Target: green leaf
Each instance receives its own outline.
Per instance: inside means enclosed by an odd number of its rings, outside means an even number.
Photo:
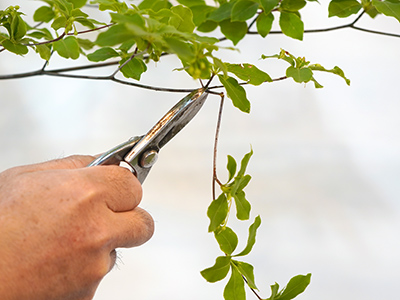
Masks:
[[[228,202],[226,197],[224,193],[222,193],[217,199],[213,200],[208,208],[207,213],[208,218],[209,216],[210,222],[208,229],[208,232],[214,232],[225,220],[227,216],[228,212]]]
[[[362,6],[358,1],[354,0],[332,0],[329,4],[328,10],[329,12],[329,17],[336,16],[341,18],[345,18],[353,14],[356,14],[361,8],[362,10]]]
[[[298,11],[303,8],[306,4],[306,1],[304,0],[282,0],[281,5],[281,9],[288,11],[294,12]]]
[[[73,36],[69,36],[65,38],[53,43],[53,49],[62,57],[67,58],[76,59],[79,57],[80,53],[80,48],[77,39]]]
[[[19,55],[23,55],[28,53],[28,49],[27,46],[17,43],[14,42],[9,39],[4,39],[2,42],[2,46],[7,50],[14,53]]]
[[[232,8],[231,17],[231,21],[245,21],[251,18],[256,14],[259,7],[259,3],[249,0],[238,0],[234,5]]]
[[[39,22],[50,22],[55,16],[55,14],[51,7],[45,6],[41,6],[43,7],[39,7],[35,12],[33,16],[34,21]]]
[[[110,58],[119,56],[119,55],[113,48],[109,47],[103,47],[90,54],[87,55],[88,60],[95,62],[104,61]]]
[[[188,8],[181,5],[179,5],[171,8],[172,13],[173,11],[173,16],[169,19],[169,24],[173,26],[178,30],[183,32],[192,33],[195,27],[195,25],[193,22],[193,15],[192,11]]]
[[[279,289],[279,285],[280,284],[276,283],[275,284],[270,286],[271,288],[271,296],[267,299],[265,300],[274,300],[277,298],[274,298],[278,295]]]
[[[69,2],[73,4],[74,6],[74,8],[78,8],[82,7],[86,4],[87,0],[66,0]]]
[[[235,46],[241,39],[243,39],[247,32],[248,27],[246,22],[233,22],[229,20],[225,20],[219,23],[221,30],[221,31],[225,36],[227,38],[232,41]]]
[[[232,262],[236,267],[241,274],[245,277],[250,288],[257,290],[259,290],[258,289],[255,283],[254,274],[254,267],[250,264],[244,262],[233,260],[232,261]]]
[[[216,22],[220,22],[231,18],[231,15],[232,9],[237,0],[233,0],[233,1],[223,3],[222,5],[212,12],[210,14],[208,18],[208,20],[214,21]]]
[[[251,64],[229,64],[229,63],[225,65],[227,65],[228,71],[234,74],[239,78],[253,85],[259,85],[265,82],[272,82],[272,80],[270,76],[266,73],[260,70],[255,66]]]
[[[218,231],[214,232],[215,236],[216,239],[219,245],[221,250],[227,255],[230,255],[236,249],[238,242],[238,238],[234,231],[230,228],[225,226]]]
[[[398,1],[391,0],[391,1],[388,0],[384,1],[372,0],[372,3],[379,12],[385,14],[383,15],[394,17],[399,21],[400,21],[400,2]]]
[[[239,271],[234,267],[230,268],[232,270],[230,279],[225,287],[224,292],[224,299],[227,300],[245,300],[246,296],[244,286],[244,280]]]
[[[219,256],[221,257],[217,257],[215,264],[211,267],[201,271],[201,275],[209,282],[213,283],[221,280],[225,278],[227,275],[229,271],[230,267],[231,257],[229,256]]]
[[[253,150],[252,149],[247,153],[245,154],[241,161],[241,167],[237,175],[237,177],[240,177],[244,175],[246,171],[249,161],[253,154]]]
[[[248,113],[250,112],[250,103],[246,96],[246,93],[243,87],[239,85],[237,81],[233,78],[228,76],[226,79],[223,75],[218,75],[220,81],[224,86],[227,92],[227,96],[232,100],[234,106],[241,110],[242,111]]]
[[[249,233],[246,247],[240,253],[234,256],[244,256],[250,253],[255,243],[256,239],[257,230],[260,226],[261,224],[261,220],[260,216],[257,216],[254,221],[252,225],[249,228]]]
[[[205,22],[210,13],[216,9],[216,8],[211,6],[205,5],[196,5],[189,8],[192,10],[193,18],[193,23],[197,26]]]
[[[292,278],[282,292],[281,291],[277,297],[275,297],[275,300],[289,300],[293,299],[298,295],[304,291],[310,283],[311,275],[310,273],[306,275],[298,275]]]
[[[125,64],[124,63],[129,59],[125,59],[121,60],[120,65],[124,65],[121,69],[122,74],[126,77],[128,78],[132,78],[136,80],[140,80],[141,75],[147,70],[147,67],[143,60],[135,57],[131,59]]]
[[[197,29],[198,31],[203,32],[209,32],[213,31],[217,28],[218,24],[217,22],[209,20],[208,20],[199,25],[199,27]]]
[[[17,41],[23,38],[25,35],[27,31],[27,25],[24,20],[19,16],[21,15],[16,15],[12,18],[11,25],[11,29],[12,34],[11,35],[11,39],[13,39],[16,41]]]
[[[296,68],[292,66],[290,66],[286,71],[286,76],[288,77],[292,77],[295,81],[299,83],[306,82],[310,81],[312,77],[313,73],[311,69],[307,67],[305,68]]]
[[[228,182],[231,181],[234,176],[236,172],[237,164],[235,160],[232,156],[228,155],[227,158],[228,160],[227,165],[227,169],[229,172],[229,177]]]
[[[134,39],[134,37],[132,33],[125,25],[126,24],[118,24],[111,27],[106,31],[99,34],[95,42],[97,45],[102,46],[112,46]]]
[[[55,18],[52,23],[51,26],[54,30],[58,30],[58,29],[66,27],[67,21],[66,17],[64,16],[60,16],[56,18]]]
[[[317,64],[308,65],[311,70],[319,71],[322,71],[332,73],[341,77],[345,80],[347,85],[350,85],[350,81],[345,75],[342,69],[337,66],[336,66],[332,69],[327,69],[322,66],[323,65]]]
[[[205,0],[178,0],[178,4],[179,3],[188,7],[191,7],[201,5],[205,5]]]
[[[193,61],[195,58],[195,54],[189,44],[180,39],[174,38],[173,37],[169,38],[164,38],[172,52],[176,53],[181,60],[189,62]]]
[[[49,45],[42,44],[40,45],[36,45],[35,48],[36,52],[39,53],[40,57],[45,60],[48,61],[50,59],[51,55],[51,51]]]
[[[258,33],[263,37],[266,37],[269,33],[271,30],[274,19],[274,17],[272,13],[269,13],[267,14],[263,12],[258,17],[256,21],[256,25]]]
[[[236,211],[237,209],[236,215],[239,220],[248,220],[250,215],[251,206],[249,202],[246,200],[245,193],[244,191],[237,191],[233,196],[235,201],[236,207]]]
[[[304,29],[304,25],[300,17],[295,13],[282,11],[280,15],[279,24],[283,33],[286,35],[295,39],[302,40],[303,38]]]
[[[265,14],[267,14],[271,12],[279,3],[281,1],[277,0],[260,0],[262,6]]]

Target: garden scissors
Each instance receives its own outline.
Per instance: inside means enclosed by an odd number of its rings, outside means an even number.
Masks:
[[[174,136],[190,122],[200,109],[204,103],[208,94],[205,88],[200,88],[192,92],[182,99],[165,114],[153,127],[148,133],[142,136],[136,136],[102,154],[87,166],[108,165],[121,165],[129,168],[136,176],[141,183],[143,183],[151,168],[155,163],[158,157],[158,153],[162,147],[168,143]]]

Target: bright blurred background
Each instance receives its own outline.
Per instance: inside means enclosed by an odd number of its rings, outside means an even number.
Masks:
[[[263,218],[255,247],[247,260],[255,266],[256,282],[264,299],[270,295],[269,286],[276,281],[283,286],[293,275],[313,273],[311,285],[299,299],[317,300],[396,299],[399,292],[400,244],[400,105],[398,71],[400,67],[400,39],[347,29],[325,33],[306,34],[302,43],[279,35],[270,35],[264,40],[250,36],[238,44],[240,52],[220,52],[227,61],[255,63],[274,77],[282,76],[286,66],[285,62],[270,60],[259,61],[261,54],[273,55],[282,48],[328,68],[339,65],[352,82],[349,88],[340,77],[328,74],[316,75],[317,80],[326,87],[316,90],[312,84],[300,85],[289,80],[246,89],[253,108],[249,115],[241,113],[226,101],[221,132],[218,160],[220,178],[225,179],[226,154],[231,154],[239,160],[251,147],[255,150],[248,169],[253,178],[246,191],[252,206],[251,222],[258,213]],[[199,271],[212,265],[220,252],[211,235],[207,233],[206,211],[211,199],[212,150],[219,98],[211,95],[204,107],[187,128],[162,150],[158,161],[145,182],[142,206],[152,214],[156,222],[156,232],[151,241],[139,248],[121,250],[119,265],[102,281],[94,300],[163,299],[222,299],[223,282],[209,285],[200,275]],[[17,165],[33,163],[75,154],[97,154],[133,136],[145,133],[182,95],[143,90],[110,82],[43,77],[0,81],[0,171]],[[143,83],[162,87],[194,88],[198,86],[183,73],[171,70],[179,65],[174,57],[165,57],[158,65],[150,64],[148,72],[143,75]],[[10,74],[39,69],[43,64],[33,53],[24,58],[2,52],[0,56],[0,74]],[[303,13],[306,29],[328,27],[349,22],[348,20],[328,19],[326,4],[310,3]],[[400,24],[395,20],[380,16],[371,22],[367,16],[358,25],[400,34]],[[0,9],[18,3],[26,13],[41,4],[37,2],[1,0]],[[245,244],[249,222],[232,224],[240,236],[239,248]],[[55,68],[85,63],[85,58],[68,62],[55,57],[48,68]],[[85,72],[110,74],[113,68]],[[248,299],[256,299],[250,293]]]

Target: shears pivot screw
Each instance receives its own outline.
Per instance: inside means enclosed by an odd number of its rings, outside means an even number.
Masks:
[[[150,168],[156,163],[158,156],[158,152],[155,150],[149,150],[144,153],[143,153],[141,157],[140,162],[141,167],[146,168]]]

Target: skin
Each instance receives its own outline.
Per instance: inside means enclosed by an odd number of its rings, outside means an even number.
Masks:
[[[153,235],[154,225],[151,215],[138,207],[142,196],[142,190],[140,184],[134,175],[126,169],[118,166],[107,166],[85,167],[95,158],[91,156],[72,156],[67,158],[44,163],[13,168],[0,173],[0,295],[3,300],[25,299],[36,300],[65,299],[63,300],[92,299],[101,280],[113,267],[116,259],[115,248],[139,246],[147,241]]]

